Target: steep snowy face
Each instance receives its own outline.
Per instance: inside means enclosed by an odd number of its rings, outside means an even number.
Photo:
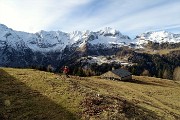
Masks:
[[[96,31],[96,35],[94,35],[94,38],[91,34],[90,38],[91,37],[95,39],[89,43],[94,44],[102,44],[107,45],[107,46],[116,44],[117,45],[121,45],[119,46],[124,45],[126,45],[130,43],[131,41],[131,39],[127,36],[121,34],[120,31],[113,29],[109,27],[106,27],[106,28],[97,32]]]
[[[69,43],[70,45],[70,39],[67,33],[64,33],[60,31],[48,31],[50,32],[45,31],[41,31],[36,33],[35,34],[36,39],[31,40],[29,43],[31,43],[31,46],[28,46],[32,49],[38,50],[46,52],[53,51],[62,51]]]
[[[56,51],[63,51],[67,46],[70,47],[82,47],[88,43],[88,44],[93,45],[102,45],[106,47],[112,47],[112,45],[116,45],[120,46],[123,45],[127,45],[131,40],[128,36],[122,35],[119,31],[108,27],[101,30],[97,32],[89,31],[90,30],[82,31],[74,31],[70,33],[66,33],[59,31],[42,31],[35,33],[30,33],[18,31],[13,30],[2,24],[0,24],[0,46],[1,48],[8,45],[9,46],[15,49],[22,49],[27,48],[32,50],[33,51],[45,52]]]
[[[150,41],[158,43],[163,43],[167,42],[172,43],[176,43],[180,42],[180,34],[174,34],[169,32],[163,31],[160,31],[156,32],[150,32],[144,33],[136,37],[135,39],[139,45],[145,44],[149,43],[147,42]]]
[[[90,35],[90,31],[86,30],[88,31],[74,31],[70,33],[69,32],[70,41],[71,41],[69,45],[71,45],[75,47],[80,47],[84,45],[87,41],[88,36]]]
[[[25,48],[27,47],[25,43],[19,34],[16,33],[19,33],[11,29],[4,25],[0,24],[0,48],[2,49],[6,47],[7,46],[11,47],[15,49],[21,49],[22,47]]]
[[[21,32],[16,31],[16,33],[25,43],[27,47],[34,51],[46,52],[55,51],[59,51],[63,50],[66,46],[68,43],[69,45],[69,38],[67,34],[60,31],[48,31],[50,32],[42,31],[38,32],[34,34],[31,33]]]
[[[90,33],[90,31],[86,30],[88,31],[74,31],[70,33],[69,34],[71,40],[71,44],[73,44],[79,41],[81,41],[87,38],[87,37]]]
[[[13,48],[17,50],[20,49],[29,48],[33,51],[47,52],[52,51],[61,51],[70,43],[70,39],[67,33],[64,33],[60,31],[48,31],[50,32],[42,31],[38,32],[34,34],[33,33],[29,33],[17,31],[15,31],[9,28],[4,25],[1,24],[0,27],[0,47],[8,46]]]
[[[115,45],[115,44],[120,46],[125,45],[126,45],[131,42],[131,39],[127,36],[123,35],[117,30],[115,30],[111,28],[108,27],[104,29],[97,32],[90,31],[88,30],[80,32],[82,31],[75,31],[71,33],[70,34],[70,41],[72,41],[72,44],[79,47],[82,47],[88,43],[88,44],[93,45],[102,45],[106,47],[111,47],[111,45]]]
[[[122,35],[120,32],[114,29],[109,27],[105,27],[104,29],[99,31],[101,35],[107,36],[111,36]]]

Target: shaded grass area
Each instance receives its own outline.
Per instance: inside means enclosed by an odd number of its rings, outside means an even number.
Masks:
[[[159,84],[154,82],[149,82],[136,79],[131,79],[133,80],[125,80],[121,82],[124,82],[137,84],[146,85],[157,86],[166,87],[166,85]]]
[[[38,119],[55,120],[59,120],[78,119],[78,117],[74,114],[69,111],[59,104],[56,103],[50,99],[46,96],[41,94],[38,90],[34,90],[10,75],[5,71],[2,69],[0,69],[0,119],[3,120],[3,119],[7,120],[16,119],[23,120]]]

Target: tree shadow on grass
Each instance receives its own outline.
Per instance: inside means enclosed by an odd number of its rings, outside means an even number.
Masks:
[[[39,120],[43,119],[48,120],[70,120],[79,119],[79,117],[72,113],[67,110],[61,106],[57,104],[47,97],[43,95],[38,91],[37,90],[33,90],[29,87],[24,84],[25,83],[20,82],[15,78],[2,69],[0,69],[0,119],[3,120],[10,120],[14,119],[23,120],[35,120],[33,119]]]
[[[144,81],[143,81],[135,79],[130,79],[132,80],[121,80],[124,82],[134,83],[137,84],[147,85],[158,86],[165,87],[167,86],[157,83],[153,82],[155,83]]]
[[[153,82],[148,81],[150,82],[146,81],[144,81],[135,79],[123,80],[119,80],[121,79],[110,77],[112,78],[107,77],[109,78],[100,78],[103,79],[111,80],[118,81],[125,82],[137,84],[148,85],[156,86],[167,87],[166,85],[162,85],[161,83]]]

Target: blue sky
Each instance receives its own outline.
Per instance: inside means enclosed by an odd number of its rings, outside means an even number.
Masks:
[[[71,32],[75,30],[88,30],[97,31],[106,27],[111,27],[118,30],[122,33],[128,35],[133,38],[136,35],[149,31],[155,31],[164,30],[176,33],[180,33],[180,0],[0,0],[0,23],[5,25],[16,30],[30,32],[36,32],[42,30],[48,30],[46,31],[54,30],[58,30],[66,32]]]

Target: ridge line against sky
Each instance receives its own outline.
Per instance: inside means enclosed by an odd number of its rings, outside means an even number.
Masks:
[[[180,0],[64,0],[4,0],[0,0],[0,23],[19,31],[36,32],[42,30],[48,30],[46,31],[54,30],[58,30],[66,32],[71,32],[75,30],[89,30],[96,31],[104,28],[105,27],[111,27],[119,30],[124,34],[126,34],[132,37],[141,33],[148,31],[165,30],[176,33],[180,33]]]

